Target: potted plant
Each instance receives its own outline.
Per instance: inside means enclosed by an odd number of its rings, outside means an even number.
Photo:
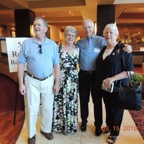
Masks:
[[[132,80],[133,84],[138,85],[140,85],[143,81],[144,83],[144,75],[143,75],[139,73],[135,73],[132,75],[133,79]]]
[[[142,99],[144,99],[144,74],[139,73],[135,72],[132,76],[132,80],[131,78],[132,82],[131,80],[133,86],[138,89],[140,89],[140,90],[142,93]]]

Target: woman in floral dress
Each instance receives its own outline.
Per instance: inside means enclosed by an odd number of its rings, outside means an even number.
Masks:
[[[60,72],[61,70],[60,77],[60,88],[59,92],[54,98],[53,118],[53,123],[52,128],[53,132],[60,132],[64,134],[65,135],[69,133],[76,132],[77,132],[78,122],[78,74],[77,65],[79,58],[79,48],[74,45],[75,40],[77,35],[77,31],[74,27],[70,26],[67,26],[64,33],[65,39],[65,44],[64,46],[60,46],[59,50],[60,58]]]

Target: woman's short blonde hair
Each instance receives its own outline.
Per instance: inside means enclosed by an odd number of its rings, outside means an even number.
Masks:
[[[68,31],[70,31],[74,33],[75,33],[75,37],[77,37],[78,33],[75,27],[71,26],[66,26],[64,33],[65,38]]]
[[[119,35],[119,32],[117,27],[116,24],[112,23],[108,24],[107,24],[104,29],[103,32],[103,36],[105,33],[106,29],[110,29],[114,30],[117,36]]]

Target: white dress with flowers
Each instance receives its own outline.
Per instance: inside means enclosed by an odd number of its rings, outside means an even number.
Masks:
[[[52,131],[55,132],[69,133],[78,131],[77,130],[78,122],[78,74],[77,65],[79,58],[79,48],[77,47],[75,47],[71,55],[67,53],[67,52],[62,49],[64,49],[63,46],[59,48],[60,60],[60,82],[61,82],[60,86],[60,90],[58,95],[55,95],[54,100],[53,114],[53,118]]]

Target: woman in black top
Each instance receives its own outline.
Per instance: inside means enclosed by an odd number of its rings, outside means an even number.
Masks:
[[[103,34],[107,43],[107,46],[103,48],[96,61],[96,76],[97,74],[96,81],[96,86],[97,94],[102,96],[103,97],[106,110],[106,117],[107,131],[111,130],[110,131],[110,134],[107,140],[107,143],[112,144],[114,143],[120,131],[120,127],[122,122],[123,114],[124,110],[116,107],[115,99],[113,98],[118,95],[114,92],[111,93],[101,89],[102,85],[102,82],[105,87],[109,87],[113,82],[115,86],[116,85],[119,85],[119,80],[123,78],[122,84],[125,85],[127,84],[127,75],[126,71],[130,71],[133,73],[134,68],[132,60],[132,54],[130,53],[125,53],[123,49],[124,45],[117,42],[117,38],[119,34],[119,33],[115,24],[107,24],[103,32]],[[123,63],[122,58],[123,55],[126,63]]]

